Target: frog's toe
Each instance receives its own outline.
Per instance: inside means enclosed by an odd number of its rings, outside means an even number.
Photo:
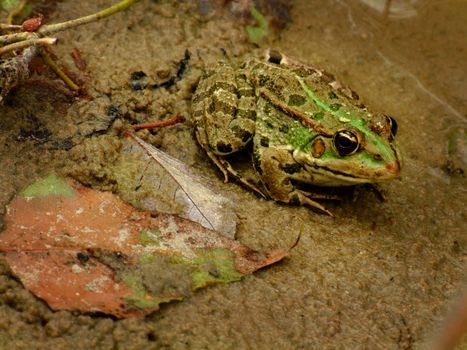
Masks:
[[[239,182],[246,187],[255,192],[264,198],[268,198],[259,188],[249,181],[242,176],[239,172],[235,170],[229,162],[223,158],[218,157],[214,155],[211,157],[219,168],[224,174],[224,183],[227,183],[229,179],[229,176],[232,176],[235,180]]]
[[[313,208],[317,209],[322,212],[332,217],[334,216],[328,209],[319,203],[310,199],[307,197],[305,197],[305,200],[303,204],[307,205]]]
[[[302,203],[311,207],[319,210],[319,211],[324,213],[332,217],[334,216],[328,209],[319,203],[307,197],[304,197],[304,201]]]
[[[209,150],[206,150],[207,154],[209,157],[224,175],[224,183],[227,183],[229,179],[229,169],[230,165],[228,162],[221,158],[216,155],[216,154]]]
[[[296,190],[294,195],[291,198],[291,202],[294,202],[298,201],[298,204],[305,205],[318,210],[323,213],[328,215],[332,217],[334,216],[328,209],[318,202],[315,201],[309,198],[306,194],[302,193],[302,191],[298,190]]]

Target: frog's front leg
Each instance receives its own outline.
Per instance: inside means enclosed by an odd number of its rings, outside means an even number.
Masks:
[[[293,158],[291,152],[287,149],[282,149],[261,147],[255,150],[255,166],[260,173],[262,181],[272,199],[289,204],[302,205],[306,205],[318,209],[332,217],[332,213],[319,203],[309,198],[314,194],[300,190],[293,184],[292,179],[300,179],[300,181],[311,183],[312,181],[311,175],[298,163]]]

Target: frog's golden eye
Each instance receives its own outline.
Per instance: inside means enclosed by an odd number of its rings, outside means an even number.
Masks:
[[[357,135],[353,131],[347,130],[341,130],[336,132],[333,139],[334,146],[340,156],[347,156],[352,154],[356,152],[359,148],[360,143]]]
[[[395,137],[397,133],[398,127],[397,123],[395,119],[389,116],[386,116],[388,120],[390,127],[391,131],[391,135],[393,138]]]

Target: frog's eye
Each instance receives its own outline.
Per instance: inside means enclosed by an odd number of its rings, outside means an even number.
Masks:
[[[283,58],[282,54],[278,51],[273,49],[270,49],[267,54],[267,61],[271,63],[277,64],[281,64]]]
[[[340,156],[346,156],[350,155],[354,153],[358,150],[359,146],[359,140],[356,134],[349,130],[342,130],[337,132],[334,136],[333,141],[335,148]]]
[[[388,121],[391,129],[391,135],[393,138],[395,137],[397,133],[398,127],[397,123],[395,119],[389,116],[387,116]]]

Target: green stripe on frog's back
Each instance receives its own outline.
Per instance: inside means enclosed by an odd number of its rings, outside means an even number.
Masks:
[[[310,88],[305,82],[304,79],[297,75],[295,75],[297,79],[301,85],[303,89],[312,100],[318,108],[320,108],[324,112],[331,114],[338,122],[340,118],[341,119],[347,120],[349,124],[354,127],[360,131],[374,144],[380,149],[384,158],[388,159],[393,158],[392,152],[391,151],[380,138],[376,137],[373,132],[366,128],[366,122],[364,119],[356,117],[341,110],[334,109],[329,105],[320,99]]]

